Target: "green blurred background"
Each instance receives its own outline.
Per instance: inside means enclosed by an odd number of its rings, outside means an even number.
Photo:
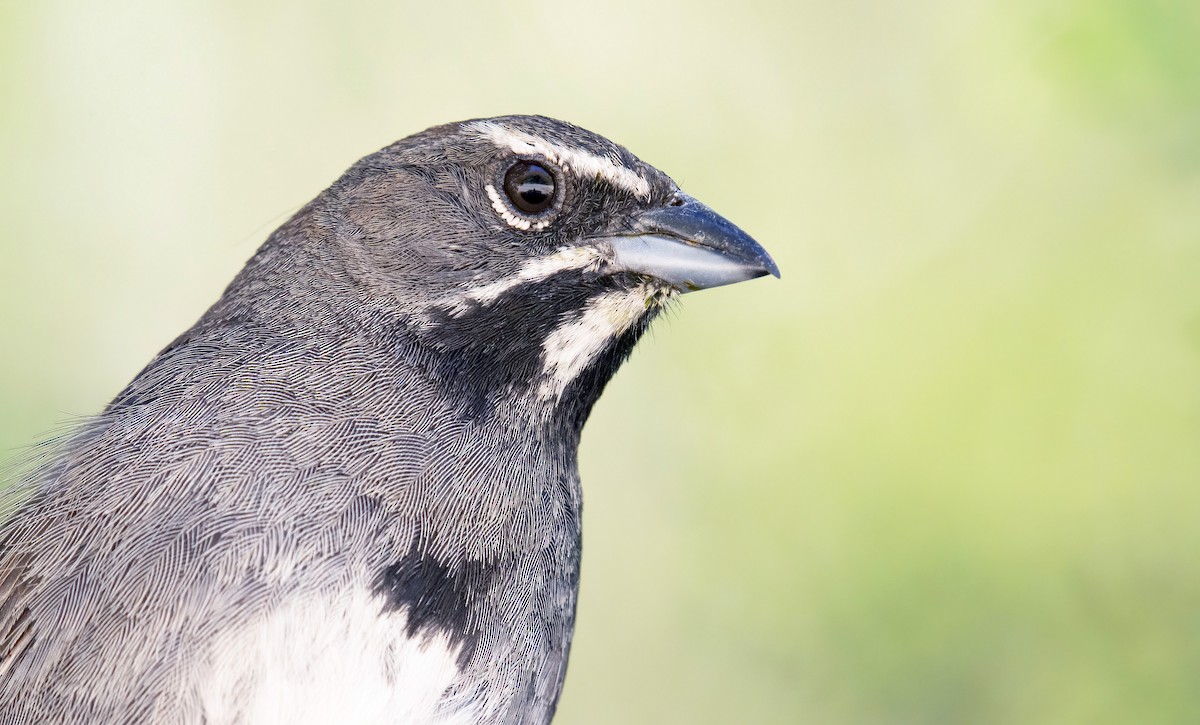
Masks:
[[[64,420],[97,411],[148,359],[204,310],[269,231],[361,155],[434,123],[498,113],[548,113],[613,137],[750,231],[776,256],[784,277],[693,295],[645,341],[611,386],[586,430],[582,463],[587,495],[583,593],[574,655],[557,723],[1200,723],[1200,2],[1141,0],[966,0],[805,2],[568,4],[30,0],[0,4],[0,341],[0,447],[8,457]]]

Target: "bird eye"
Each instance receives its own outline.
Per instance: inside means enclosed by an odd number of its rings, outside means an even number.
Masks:
[[[555,183],[553,175],[546,169],[538,164],[526,161],[520,161],[513,165],[506,173],[504,181],[504,189],[509,198],[518,209],[525,213],[534,214],[544,211],[550,207],[554,201]]]

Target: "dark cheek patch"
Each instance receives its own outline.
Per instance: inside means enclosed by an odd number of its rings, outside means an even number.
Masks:
[[[582,270],[568,270],[549,277],[513,287],[487,303],[475,303],[464,311],[431,310],[426,338],[449,354],[439,355],[433,374],[447,385],[467,391],[475,413],[506,391],[524,393],[536,384],[543,374],[543,344],[550,334],[577,317],[592,298],[634,288],[636,281],[622,276],[606,277]]]

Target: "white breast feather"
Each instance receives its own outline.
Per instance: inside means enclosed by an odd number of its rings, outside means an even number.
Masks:
[[[292,725],[339,723],[373,725],[423,723],[454,725],[474,722],[471,712],[438,713],[438,700],[458,675],[457,650],[444,635],[409,637],[405,631],[406,619],[402,612],[383,613],[383,600],[363,590],[351,595],[307,598],[288,605],[223,638],[213,651],[212,668],[200,691],[208,724],[221,725],[240,723]]]

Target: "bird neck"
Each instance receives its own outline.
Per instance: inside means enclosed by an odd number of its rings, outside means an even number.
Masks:
[[[587,418],[604,389],[659,311],[659,307],[639,307],[638,317],[619,332],[590,340],[573,337],[558,342],[571,357],[570,375],[555,377],[548,372],[551,343],[572,317],[571,308],[583,308],[589,299],[565,285],[556,290],[530,290],[527,297],[515,293],[470,314],[432,314],[426,300],[400,300],[371,288],[352,255],[331,252],[337,243],[307,210],[302,210],[263,246],[208,314],[207,319],[250,319],[287,337],[317,339],[327,348],[364,345],[382,353],[379,359],[399,368],[409,368],[443,391],[445,400],[452,401],[458,417],[508,431],[532,433],[574,451]]]

